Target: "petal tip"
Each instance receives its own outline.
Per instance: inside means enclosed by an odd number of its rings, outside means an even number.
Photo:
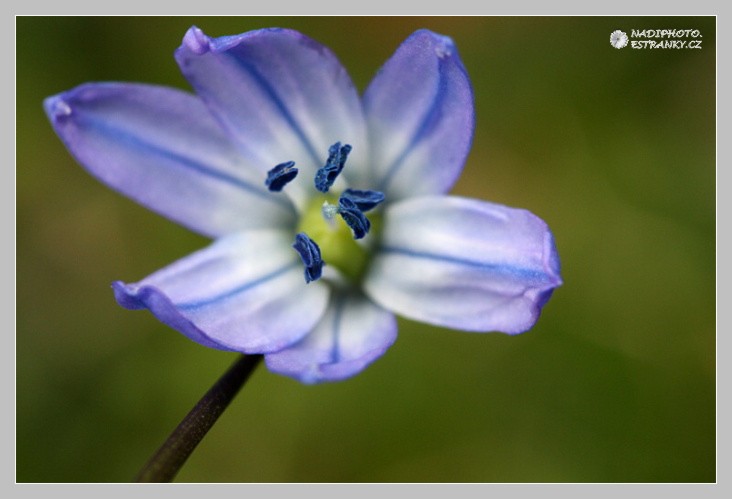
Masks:
[[[455,44],[451,37],[437,33],[427,29],[419,29],[412,36],[425,36],[429,38],[436,56],[440,59],[446,59],[453,55],[455,51]]]
[[[435,41],[434,51],[439,59],[446,59],[452,56],[455,50],[455,46],[453,40],[449,37],[443,35],[433,34]]]
[[[115,298],[119,305],[125,308],[134,310],[145,308],[145,306],[138,296],[138,290],[129,285],[128,285],[121,281],[113,281],[112,286]]]
[[[148,285],[126,284],[121,281],[114,281],[112,285],[117,303],[125,308],[133,310],[148,309],[159,321],[180,332],[190,339],[204,346],[229,351],[240,351],[244,353],[253,353],[243,349],[238,348],[213,338],[201,329],[178,309],[163,292],[153,286]]]
[[[72,114],[72,109],[68,103],[63,99],[63,93],[58,95],[52,96],[45,99],[43,105],[46,112],[51,121],[56,122],[61,121]]]
[[[211,50],[211,40],[201,29],[193,25],[186,33],[181,44],[195,54],[200,55],[207,53]]]

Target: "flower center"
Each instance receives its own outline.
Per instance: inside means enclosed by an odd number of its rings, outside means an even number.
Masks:
[[[330,147],[326,164],[318,170],[314,179],[315,189],[321,193],[312,198],[301,217],[293,247],[301,257],[305,270],[306,283],[319,279],[324,265],[329,265],[337,269],[345,278],[356,282],[360,280],[367,266],[369,258],[369,248],[373,245],[375,237],[363,240],[370,232],[378,232],[381,217],[377,214],[364,215],[384,200],[384,194],[379,191],[347,189],[338,196],[328,192],[343,169],[348,155],[352,149],[350,145],[337,142]],[[297,176],[298,170],[292,161],[279,164],[269,171],[265,183],[270,191],[280,191]]]
[[[301,218],[297,229],[297,233],[304,233],[319,246],[323,261],[328,265],[334,267],[350,280],[356,282],[360,280],[367,266],[369,258],[369,247],[366,241],[361,242],[354,238],[354,232],[345,218],[337,216],[338,198],[332,194],[316,196],[311,200]],[[380,215],[370,215],[370,228],[369,239],[373,238],[380,227]]]

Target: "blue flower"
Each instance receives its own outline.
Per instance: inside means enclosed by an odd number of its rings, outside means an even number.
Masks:
[[[445,195],[460,174],[471,144],[474,126],[473,95],[468,76],[451,38],[419,29],[401,44],[360,98],[347,73],[330,50],[298,32],[285,29],[265,29],[214,39],[192,26],[174,56],[196,94],[158,86],[127,83],[89,83],[45,100],[44,106],[54,128],[73,156],[100,181],[162,215],[214,240],[212,244],[135,283],[113,282],[115,297],[124,308],[149,310],[161,321],[202,345],[224,350],[264,354],[269,369],[307,383],[340,380],[358,373],[392,346],[398,332],[394,314],[436,325],[468,331],[519,333],[531,329],[554,288],[560,285],[559,262],[552,234],[543,221],[527,211],[476,200]]]

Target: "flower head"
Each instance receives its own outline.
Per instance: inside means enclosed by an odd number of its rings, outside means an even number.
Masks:
[[[215,240],[212,244],[135,283],[113,282],[116,299],[125,308],[150,310],[159,320],[207,347],[264,355],[269,369],[309,383],[343,379],[353,375],[384,353],[397,337],[395,314],[457,330],[520,333],[532,327],[554,288],[561,284],[559,262],[551,232],[544,222],[529,212],[482,201],[445,195],[460,174],[470,146],[474,126],[473,97],[468,76],[451,39],[426,30],[415,31],[393,54],[360,98],[345,70],[330,50],[298,32],[285,29],[265,29],[214,39],[192,26],[174,56],[196,95],[170,88],[130,83],[88,83],[45,100],[44,106],[54,128],[73,156],[100,181],[168,218]]]

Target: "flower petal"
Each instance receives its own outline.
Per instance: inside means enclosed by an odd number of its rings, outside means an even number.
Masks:
[[[381,252],[375,256],[364,286],[368,295],[379,304],[403,316],[433,324],[471,331],[499,331],[511,334],[523,332],[532,327],[554,288],[560,285],[559,261],[551,232],[543,221],[527,211],[470,199],[454,197],[423,197],[400,202],[385,210]]]
[[[325,314],[312,332],[297,344],[275,353],[268,354],[265,358],[268,368],[272,371],[298,379],[305,383],[312,383],[341,380],[359,373],[369,364],[382,355],[394,342],[397,334],[396,320],[393,314],[376,305],[358,291],[346,294],[342,291],[337,291],[338,295],[333,298]]]
[[[295,211],[287,198],[268,192],[264,185],[264,177],[244,163],[199,99],[189,94],[169,88],[138,84],[100,83],[82,85],[67,92],[45,99],[44,106],[54,128],[72,154],[87,170],[104,183],[154,211],[199,233],[213,237],[240,230],[293,224]]]
[[[264,29],[233,36],[210,38],[195,26],[188,31],[175,55],[183,73],[245,154],[257,158],[263,172],[284,161],[294,161],[304,177],[311,179],[327,158],[329,146],[339,141],[353,145],[354,153],[349,159],[349,170],[359,163],[365,166],[366,158],[365,126],[358,94],[346,71],[329,49],[296,31],[285,29]],[[298,182],[288,186],[285,193],[297,197],[312,189],[312,184]]]
[[[218,240],[210,246],[186,257],[134,284],[114,283],[115,296],[120,305],[130,309],[147,308],[162,322],[178,330],[196,342],[212,347],[249,353],[265,353],[279,350],[299,340],[312,329],[321,317],[327,305],[329,288],[321,283],[305,284],[302,266],[297,255],[290,246],[291,238],[287,231],[257,230],[227,236]]]
[[[375,183],[371,187],[383,192],[390,201],[409,197],[447,192],[458,178],[470,148],[474,127],[474,109],[472,89],[464,66],[451,39],[426,30],[418,30],[399,47],[370,84],[364,95],[364,105],[371,143],[370,160],[375,170]]]

